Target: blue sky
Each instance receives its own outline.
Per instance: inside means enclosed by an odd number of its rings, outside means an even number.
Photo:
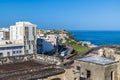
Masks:
[[[78,30],[120,30],[120,1],[118,0],[0,0],[0,27],[8,27],[15,24],[15,22],[20,21],[29,21],[33,23],[38,25],[39,28],[44,29],[59,29]]]

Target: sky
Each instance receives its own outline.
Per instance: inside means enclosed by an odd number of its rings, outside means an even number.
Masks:
[[[57,29],[76,30],[120,30],[120,0],[0,0],[0,27],[10,27],[8,26],[13,25],[18,21],[28,21],[32,23],[37,25],[39,29]]]

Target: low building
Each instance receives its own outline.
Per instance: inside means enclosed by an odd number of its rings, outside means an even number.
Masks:
[[[23,48],[24,50],[24,45],[22,44],[12,44],[11,41],[7,40],[0,40],[0,57],[14,56],[19,55],[24,55],[23,52],[24,54],[23,50],[24,52]]]
[[[120,45],[101,45],[103,46],[96,47],[91,49],[82,56],[86,57],[89,56],[96,55],[107,58],[112,59],[116,61],[119,61],[119,63],[117,64],[120,64],[120,49]],[[117,77],[118,75],[118,80],[120,80],[120,66],[118,65],[117,72],[118,70]]]
[[[91,56],[82,58],[75,60],[74,65],[76,71],[77,72],[75,73],[80,75],[75,79],[78,80],[118,80],[117,71],[118,65],[118,61],[117,61],[110,59],[102,57],[95,55],[93,56]]]
[[[0,28],[0,40],[9,40],[10,38],[10,33],[9,28]]]

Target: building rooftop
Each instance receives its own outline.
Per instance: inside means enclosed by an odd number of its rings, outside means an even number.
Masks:
[[[56,68],[55,65],[51,64],[44,63],[39,61],[39,62],[35,60],[30,60],[32,61],[28,61],[16,63],[6,64],[0,65],[0,80],[17,80],[19,77],[19,80],[29,80],[43,78],[59,74],[64,73],[64,69],[60,68]]]
[[[83,58],[78,59],[78,61],[90,62],[91,63],[103,65],[109,64],[117,62],[117,61],[110,59],[102,57],[95,55],[93,56],[91,56]]]
[[[9,28],[0,28],[0,32],[9,32]]]
[[[36,25],[26,21],[19,21],[21,22],[16,22],[16,25],[33,25],[36,26]],[[29,26],[27,26],[27,27],[28,27]]]
[[[23,46],[23,44],[5,44],[1,45],[0,43],[0,48],[3,47],[1,48],[6,47],[14,47]]]

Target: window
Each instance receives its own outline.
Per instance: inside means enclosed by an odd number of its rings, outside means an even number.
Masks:
[[[10,56],[10,52],[7,52],[7,56]]]
[[[114,71],[112,71],[111,74],[111,80],[114,80]]]
[[[79,70],[81,69],[80,66],[77,66],[76,69]]]
[[[0,57],[3,57],[3,53],[0,53]]]
[[[90,79],[91,73],[91,71],[87,70],[87,78]]]
[[[28,54],[28,50],[26,50],[27,55]]]
[[[19,53],[19,51],[15,51],[18,53]]]
[[[77,80],[77,78],[74,78],[74,80]]]
[[[19,52],[20,53],[22,53],[21,49]]]
[[[27,44],[30,44],[30,40],[29,43]]]
[[[35,28],[33,26],[33,34],[35,34]]]
[[[15,51],[13,51],[13,54],[15,54]]]
[[[31,49],[31,45],[29,43],[29,49]]]

